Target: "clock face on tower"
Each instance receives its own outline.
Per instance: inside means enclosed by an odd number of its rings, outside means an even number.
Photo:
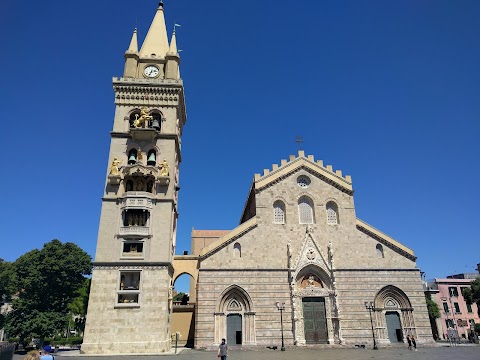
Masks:
[[[157,77],[159,73],[159,69],[156,66],[150,65],[144,68],[144,74],[146,77],[153,78]]]

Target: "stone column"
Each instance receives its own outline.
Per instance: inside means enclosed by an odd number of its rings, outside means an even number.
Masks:
[[[215,316],[214,323],[214,327],[215,325],[214,332],[214,344],[220,344],[222,338],[226,335],[225,333],[226,317],[224,313],[222,312],[218,312],[220,313],[214,313],[214,318]]]
[[[295,341],[296,345],[301,346],[306,345],[304,330],[303,314],[302,299],[299,297],[294,297],[294,303],[296,304],[295,308],[294,317]]]
[[[256,341],[254,321],[254,317],[255,313],[253,312],[248,312],[244,313],[244,339],[245,345],[255,345]]]
[[[325,304],[326,317],[327,325],[328,340],[328,344],[334,344],[334,334],[333,330],[332,313],[332,306],[330,297],[326,296],[322,298],[324,298]]]

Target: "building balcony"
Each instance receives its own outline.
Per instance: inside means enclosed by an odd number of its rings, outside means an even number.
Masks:
[[[151,198],[151,194],[146,192],[130,191],[126,192],[126,196],[121,202],[121,208],[124,209],[132,208],[141,209],[146,209],[151,210],[153,207],[153,202]]]
[[[149,227],[145,226],[122,226],[119,231],[119,235],[122,236],[129,236],[144,237],[149,236]]]

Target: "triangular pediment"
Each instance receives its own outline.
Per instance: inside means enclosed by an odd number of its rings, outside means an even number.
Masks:
[[[312,226],[307,226],[305,235],[303,240],[303,244],[301,247],[299,252],[296,257],[292,257],[292,262],[290,266],[294,273],[294,274],[298,274],[302,269],[310,265],[313,265],[322,269],[329,274],[331,270],[331,265],[328,258],[321,249],[314,237],[313,230]]]

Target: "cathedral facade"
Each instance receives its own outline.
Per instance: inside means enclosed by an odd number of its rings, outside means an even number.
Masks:
[[[261,175],[255,175],[239,226],[199,250],[198,261],[195,343],[197,347],[207,347],[220,342],[222,337],[226,337],[231,345],[279,345],[282,334],[282,322],[278,309],[282,309],[284,340],[286,345],[331,344],[359,345],[372,343],[374,330],[377,345],[389,345],[404,342],[407,335],[413,335],[421,342],[429,342],[432,338],[420,274],[413,251],[365,222],[356,218],[351,177],[346,176],[299,150],[297,155],[272,166]]]
[[[177,276],[187,273],[193,276],[189,326],[194,347],[207,348],[218,345],[223,337],[231,346],[278,346],[283,339],[285,346],[302,346],[312,344],[347,345],[372,344],[374,335],[378,346],[404,342],[407,335],[414,335],[420,343],[432,341],[430,325],[419,271],[413,251],[372,226],[356,217],[351,176],[347,176],[302,151],[254,177],[239,226],[231,231],[210,231],[215,235],[207,241],[192,243],[194,255],[175,256],[179,165],[181,161],[181,137],[186,118],[183,83],[179,73],[180,58],[177,51],[175,33],[168,42],[163,7],[160,3],[149,31],[139,51],[136,29],[126,54],[123,78],[113,78],[116,105],[102,207],[88,312],[82,352],[89,354],[161,353],[171,349],[174,318],[179,305],[173,304],[172,289]]]

